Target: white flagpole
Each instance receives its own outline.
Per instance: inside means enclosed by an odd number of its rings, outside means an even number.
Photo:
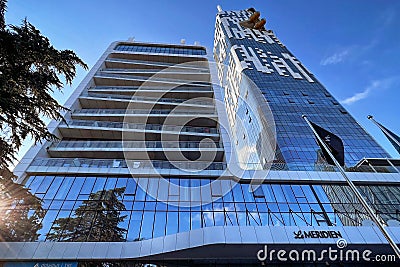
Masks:
[[[400,147],[400,142],[392,136],[392,134],[390,133],[378,123],[375,121],[372,115],[368,115],[367,119],[368,118],[370,120],[376,125],[395,143]]]
[[[348,177],[345,172],[342,166],[341,166],[333,155],[329,148],[316,131],[308,119],[306,115],[302,115],[302,116],[312,130],[314,134],[319,141],[327,152],[332,160],[335,164],[351,189],[352,191],[360,202],[376,225],[380,230],[393,249],[397,256],[400,258],[400,250],[397,245],[386,230],[384,226],[375,213],[372,209],[358,190],[354,184]]]

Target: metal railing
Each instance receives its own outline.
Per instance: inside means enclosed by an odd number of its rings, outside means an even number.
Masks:
[[[173,63],[169,63],[154,61],[131,60],[127,59],[113,58],[108,58],[107,57],[106,62],[111,62],[113,61],[125,63],[130,63],[142,65],[148,65],[163,66],[168,67],[183,68],[203,69],[208,70],[208,68],[206,67],[202,67],[197,64],[185,63],[181,65]]]
[[[95,76],[95,78],[112,78],[110,79],[117,78],[121,78],[127,80],[145,81],[149,83],[161,82],[172,83],[183,85],[190,81],[191,84],[198,86],[205,85],[209,85],[209,82],[208,82],[201,80],[196,81],[189,79],[173,79],[169,78],[153,77],[150,80],[148,76],[130,75],[123,75],[106,73],[102,72],[98,72]]]
[[[160,71],[159,69],[135,69],[131,68],[127,69],[117,68],[104,68],[99,71],[106,72],[113,72],[132,73],[153,73],[158,74],[156,73],[163,74],[175,74],[179,73],[190,74],[210,74],[209,70],[207,69],[200,69],[176,68],[172,67],[168,69],[164,69]]]
[[[198,100],[182,99],[174,98],[159,98],[147,97],[137,96],[113,94],[88,93],[85,92],[81,94],[81,96],[86,97],[93,97],[105,99],[117,99],[115,100],[123,99],[127,99],[133,101],[146,101],[154,103],[181,103],[191,105],[195,104],[196,105],[204,105],[213,106],[214,102],[211,98],[210,101]],[[186,103],[182,103],[185,102],[186,100]]]
[[[173,92],[178,91],[176,92],[182,91],[186,92],[187,91],[200,91],[213,92],[213,91],[208,83],[208,87],[201,87],[191,86],[187,84],[185,86],[181,86],[173,88],[158,87],[140,86],[97,86],[90,88],[87,89],[92,90],[122,90],[120,91],[127,90],[168,90],[168,92]]]
[[[167,109],[163,110],[159,110],[151,109],[153,110],[143,109],[78,109],[73,111],[73,114],[106,114],[104,115],[111,114],[119,114],[123,115],[136,114],[142,114],[146,115],[151,114],[170,114],[172,110]],[[181,109],[177,110],[173,110],[173,114],[185,114],[190,115],[207,114],[210,116],[216,116],[215,110],[207,109],[201,109],[193,111],[194,110],[186,110]]]
[[[215,128],[203,127],[181,126],[168,125],[148,124],[140,124],[117,122],[100,121],[78,120],[69,120],[66,125],[63,121],[60,125],[63,126],[79,126],[100,127],[117,129],[132,130],[141,130],[168,131],[190,133],[197,133],[214,134],[218,134],[218,130]]]
[[[167,169],[198,170],[222,170],[226,169],[226,163],[220,162],[200,162],[178,161],[158,161],[118,160],[109,160],[78,158],[37,158],[32,162],[30,166],[57,167],[72,167],[95,168],[127,168],[129,167],[135,169]]]
[[[220,143],[216,142],[202,141],[204,142],[188,141],[179,142],[171,141],[164,141],[166,142],[158,141],[109,141],[93,141],[90,140],[86,141],[64,141],[54,142],[47,148],[51,149],[74,148],[123,148],[127,149],[132,148],[158,148],[162,149],[169,148],[220,148],[223,146]]]

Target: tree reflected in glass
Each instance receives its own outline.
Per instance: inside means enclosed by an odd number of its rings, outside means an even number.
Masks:
[[[54,225],[51,231],[47,236],[47,240],[57,241],[92,242],[119,242],[126,241],[126,235],[127,229],[119,227],[119,224],[123,222],[127,217],[127,215],[122,216],[120,212],[126,210],[125,206],[122,201],[122,196],[125,191],[125,187],[106,190],[102,190],[90,194],[88,199],[83,201],[81,205],[74,211],[74,215],[68,218],[60,218],[54,221]]]
[[[35,241],[37,240],[39,236],[38,232],[42,227],[41,222],[45,213],[42,207],[42,203],[40,199],[32,194],[22,185],[13,182],[14,175],[6,169],[2,169],[0,172],[0,241],[14,242]]]

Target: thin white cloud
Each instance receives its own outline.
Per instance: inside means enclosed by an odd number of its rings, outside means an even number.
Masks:
[[[349,54],[349,49],[347,49],[342,51],[341,51],[334,54],[330,56],[325,58],[326,59],[321,60],[320,64],[324,66],[333,64],[337,64],[344,61],[347,57]]]
[[[361,100],[366,98],[374,91],[380,89],[385,89],[392,85],[392,83],[396,81],[399,77],[392,77],[385,79],[372,81],[370,85],[365,88],[362,92],[357,93],[352,96],[341,101],[342,104],[350,105]]]
[[[373,49],[380,44],[380,41],[387,28],[391,27],[398,16],[394,10],[388,9],[381,13],[378,17],[377,22],[379,22],[379,26],[372,30],[371,36],[373,37],[369,43],[362,45],[351,45],[329,56],[322,59],[320,65],[324,66],[337,64],[345,61],[351,58],[362,56],[369,52]],[[364,91],[358,96],[364,98],[364,94],[368,95],[368,92]]]
[[[360,100],[367,98],[371,91],[372,90],[368,88],[363,91],[364,92],[358,93],[357,93],[351,97],[347,98],[341,102],[343,103],[349,105],[354,103]]]

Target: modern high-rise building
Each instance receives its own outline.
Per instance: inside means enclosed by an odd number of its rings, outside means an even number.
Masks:
[[[264,183],[253,192],[257,208],[256,217],[262,226],[270,226],[272,239],[264,243],[272,250],[284,246],[289,250],[296,247],[299,251],[319,245],[321,251],[335,240],[345,239],[347,244],[353,248],[385,251],[394,254],[381,232],[375,227],[367,213],[336,167],[330,164],[310,127],[303,116],[330,133],[340,138],[343,145],[344,155],[340,155],[347,175],[357,186],[360,191],[396,243],[400,243],[400,189],[399,160],[393,159],[357,122],[317,79],[285,46],[276,36],[273,31],[265,28],[266,22],[254,8],[240,11],[224,11],[219,7],[214,42],[214,56],[217,66],[219,80],[222,90],[232,137],[232,150],[237,152],[236,161],[241,168],[251,171],[250,175],[241,177],[243,182],[247,179],[260,179]],[[270,259],[268,255],[268,261],[279,260],[276,256]],[[330,231],[335,231],[338,235],[325,234]],[[262,170],[271,170],[266,176]]]
[[[154,266],[258,266],[262,264],[286,264],[290,266],[315,266],[371,264],[377,257],[392,259],[383,266],[396,266],[393,251],[336,168],[329,163],[302,115],[340,138],[344,145],[344,168],[395,241],[400,244],[400,161],[390,157],[323,86],[311,72],[303,66],[265,25],[256,10],[224,11],[219,7],[216,22],[213,56],[217,64],[210,64],[206,48],[198,45],[142,43],[133,41],[112,43],[65,104],[71,110],[65,114],[66,122],[51,122],[49,128],[60,140],[36,145],[29,150],[14,171],[20,182],[42,201],[41,209],[35,208],[28,212],[36,219],[20,225],[27,235],[0,243],[0,260],[4,266],[87,266],[91,265]],[[12,209],[24,209],[17,205]]]

